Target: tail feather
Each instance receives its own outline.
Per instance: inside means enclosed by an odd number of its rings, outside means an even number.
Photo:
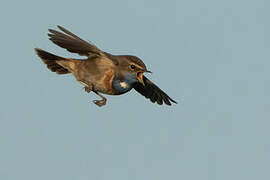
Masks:
[[[65,58],[58,56],[55,55],[38,48],[35,48],[35,50],[37,54],[47,66],[47,68],[51,70],[52,72],[56,72],[58,74],[66,74],[71,72],[67,69],[58,64],[57,61],[62,60],[66,59]]]

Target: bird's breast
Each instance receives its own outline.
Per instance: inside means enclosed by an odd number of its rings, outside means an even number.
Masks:
[[[132,88],[131,84],[127,83],[129,82],[118,80],[113,80],[112,84],[114,89],[115,89],[115,94],[119,94],[117,95],[123,94],[131,90]]]
[[[135,74],[130,73],[126,73],[126,74],[118,79],[117,78],[117,77],[113,79],[113,87],[116,91],[118,94],[122,94],[127,92],[131,90],[133,86],[134,83],[137,82],[138,82],[138,80]]]
[[[118,95],[123,94],[131,90],[132,88],[132,87],[131,83],[127,80],[126,79],[122,80],[116,78],[113,70],[110,70],[106,71],[103,79],[103,83],[104,88],[100,88],[99,91],[106,94],[114,95]]]

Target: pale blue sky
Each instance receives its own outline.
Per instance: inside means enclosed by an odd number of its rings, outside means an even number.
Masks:
[[[269,79],[270,55],[270,44],[269,1],[233,0],[220,1],[208,0],[161,1],[123,0],[105,1],[101,0],[85,1],[38,1],[2,1],[0,8],[1,26],[0,30],[1,58],[0,75],[1,84],[0,105],[0,180],[7,180],[135,180],[239,180],[270,179],[270,83]],[[47,29],[55,27],[60,24],[85,39],[90,40],[103,50],[115,54],[131,54],[139,56],[153,73],[147,76],[180,103],[171,107],[155,105],[134,91],[118,97],[108,96],[108,104],[102,109],[90,102],[98,97],[93,94],[87,94],[82,90],[82,86],[70,75],[60,76],[47,70],[35,54],[33,48],[39,47],[62,56],[77,57],[51,43],[47,37]]]

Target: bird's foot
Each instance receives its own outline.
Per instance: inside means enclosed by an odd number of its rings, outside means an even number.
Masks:
[[[106,105],[106,101],[108,100],[105,99],[101,99],[103,100],[96,100],[92,101],[98,106],[101,107],[105,105]]]

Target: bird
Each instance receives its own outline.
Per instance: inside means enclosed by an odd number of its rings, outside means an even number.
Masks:
[[[101,107],[106,104],[107,100],[102,94],[113,95],[121,95],[126,93],[133,89],[152,102],[160,105],[165,104],[170,106],[173,103],[177,104],[177,102],[170,97],[156,85],[145,76],[144,73],[151,73],[141,59],[132,55],[113,55],[103,51],[92,43],[84,40],[63,27],[58,25],[59,30],[49,29],[48,37],[55,44],[63,48],[72,53],[76,53],[82,56],[86,56],[86,59],[67,58],[55,55],[39,48],[35,48],[36,53],[50,71],[54,72],[60,75],[72,73],[76,80],[84,86],[84,90],[88,93],[93,92],[99,96],[102,99],[93,101],[97,106]]]

